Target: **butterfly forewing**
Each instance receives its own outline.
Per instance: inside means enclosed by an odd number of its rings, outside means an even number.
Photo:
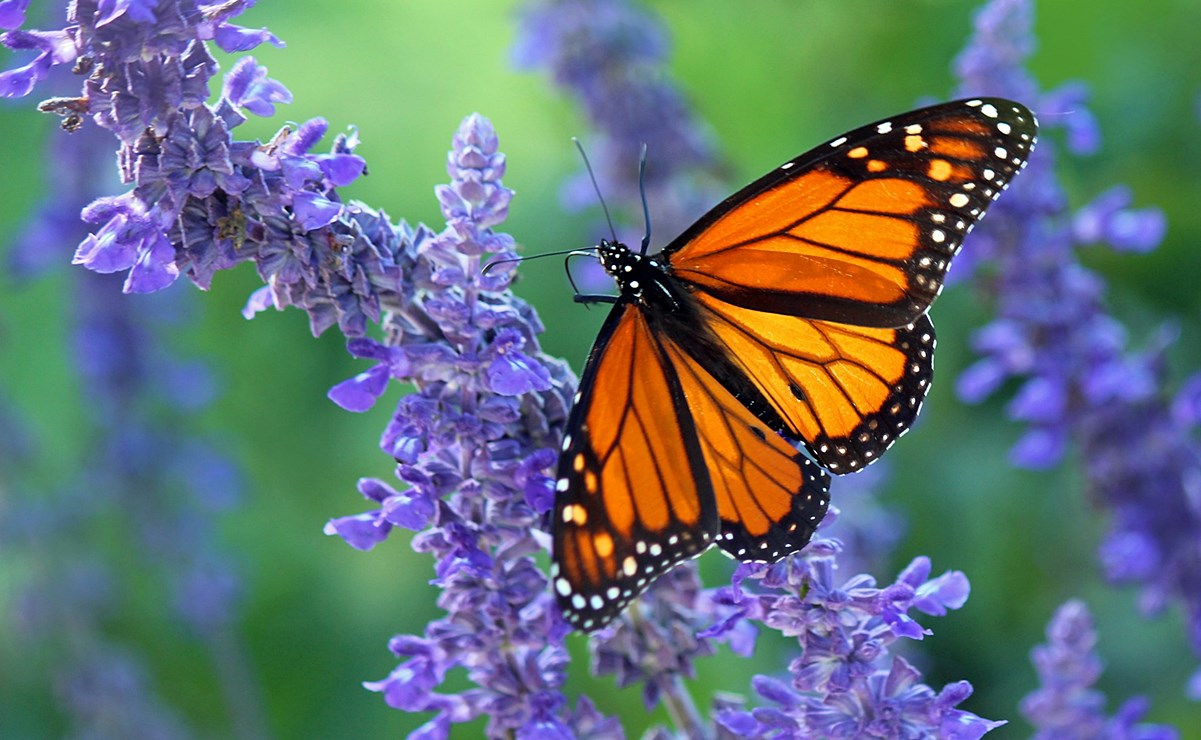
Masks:
[[[706,549],[718,532],[716,507],[692,415],[675,372],[641,310],[633,303],[622,303],[613,310],[590,357],[581,384],[581,396],[573,408],[557,475],[557,494],[552,523],[555,562],[552,579],[561,609],[572,624],[587,631],[605,625],[664,571]]]
[[[1035,141],[1036,121],[1028,109],[1010,101],[986,98],[949,103],[904,114],[857,129],[803,154],[755,182],[717,206],[664,250],[672,275],[729,303],[755,310],[875,327],[903,327],[925,312],[940,290],[951,259],[985,210],[1024,165]]]

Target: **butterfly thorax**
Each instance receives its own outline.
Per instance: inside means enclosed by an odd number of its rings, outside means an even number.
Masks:
[[[602,266],[614,279],[622,298],[649,305],[654,305],[661,310],[672,311],[678,308],[678,297],[669,284],[662,260],[657,255],[647,256],[634,251],[624,244],[614,241],[602,240],[598,248],[598,256]]]

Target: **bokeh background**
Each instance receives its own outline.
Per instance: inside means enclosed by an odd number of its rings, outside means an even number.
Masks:
[[[205,295],[181,279],[183,315],[164,340],[176,355],[208,363],[215,377],[216,400],[179,420],[190,432],[209,435],[243,470],[239,501],[218,518],[220,547],[237,562],[244,592],[234,619],[250,680],[244,698],[260,707],[267,733],[275,737],[398,736],[427,720],[393,711],[358,682],[381,678],[396,665],[385,643],[396,632],[418,632],[436,613],[428,558],[412,553],[399,532],[372,552],[360,553],[320,531],[326,519],[368,508],[353,487],[360,476],[391,477],[391,461],[375,447],[392,402],[360,415],[345,413],[325,398],[327,388],[364,368],[348,357],[336,332],[314,339],[301,312],[269,312],[247,322],[239,311],[259,282],[250,265],[220,275]],[[891,452],[891,478],[880,499],[904,520],[905,534],[878,576],[888,582],[913,555],[929,554],[936,570],[963,569],[974,587],[965,609],[923,622],[934,630],[917,660],[931,686],[966,678],[977,690],[963,708],[1012,723],[989,737],[1025,737],[1030,733],[1015,706],[1036,681],[1027,656],[1057,604],[1083,597],[1096,615],[1111,710],[1133,693],[1150,697],[1152,721],[1176,723],[1186,737],[1201,737],[1201,708],[1184,697],[1184,685],[1197,666],[1175,609],[1150,622],[1138,615],[1135,592],[1104,584],[1094,557],[1106,516],[1090,506],[1072,462],[1044,473],[1013,469],[1006,453],[1021,431],[1004,416],[1005,395],[979,406],[964,406],[953,395],[953,380],[971,360],[968,333],[988,320],[987,309],[965,284],[949,289],[932,311],[940,333],[937,380],[918,427]],[[264,0],[236,22],[269,28],[289,45],[253,52],[296,97],[272,120],[252,120],[238,133],[267,139],[284,122],[325,116],[334,131],[357,125],[370,172],[345,192],[394,216],[441,227],[433,186],[445,181],[444,154],[461,117],[476,110],[492,118],[509,161],[505,184],[517,191],[505,229],[529,254],[595,243],[597,213],[570,213],[562,206],[561,185],[579,166],[572,135],[587,139],[591,129],[577,107],[540,73],[515,68],[510,58],[520,4],[511,0],[441,0],[435,2]],[[952,93],[951,61],[966,40],[977,3],[943,0],[729,3],[724,0],[652,1],[675,45],[669,69],[714,135],[736,186],[838,132]],[[1104,141],[1096,156],[1062,159],[1058,170],[1076,206],[1118,182],[1132,186],[1136,206],[1158,206],[1168,218],[1167,240],[1151,255],[1086,252],[1083,260],[1110,280],[1108,303],[1138,346],[1166,320],[1178,323],[1181,339],[1169,355],[1177,380],[1201,367],[1201,177],[1201,6],[1191,0],[1089,3],[1040,3],[1032,70],[1045,89],[1073,79],[1087,83]],[[96,434],[69,347],[73,243],[43,245],[58,264],[31,279],[0,273],[0,388],[30,436],[27,452],[0,471],[0,517],[12,516],[37,491],[80,479],[80,462]],[[112,636],[144,656],[153,691],[203,737],[229,734],[229,693],[211,657],[149,583],[105,619]],[[56,737],[68,731],[50,687],[58,670],[54,645],[27,642],[8,622],[31,557],[0,545],[0,719],[0,737]],[[0,105],[0,253],[46,194],[46,143],[65,134],[34,108],[35,95]],[[546,328],[542,346],[579,369],[604,312],[574,306],[558,259],[527,264],[516,290],[540,309]],[[714,691],[746,692],[751,674],[779,670],[778,655],[763,647],[750,662],[724,652],[700,664],[693,691],[702,707]],[[589,693],[604,711],[623,714],[631,737],[666,716],[642,711],[638,691],[588,677],[580,639],[571,688]],[[120,562],[125,551],[119,523],[96,542],[97,558]],[[709,554],[704,572],[720,579],[725,560]]]

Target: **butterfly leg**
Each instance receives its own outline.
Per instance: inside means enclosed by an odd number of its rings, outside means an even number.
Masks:
[[[616,304],[621,296],[602,294],[592,295],[578,294],[574,295],[574,302],[585,305],[600,304]]]

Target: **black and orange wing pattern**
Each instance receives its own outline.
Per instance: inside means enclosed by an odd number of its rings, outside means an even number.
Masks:
[[[552,526],[553,552],[552,583],[565,616],[579,629],[596,629],[611,620],[658,575],[709,547],[719,531],[716,504],[693,421],[678,378],[643,312],[635,303],[618,304],[610,314],[591,353],[568,424],[559,463]]]
[[[951,259],[990,204],[1024,165],[1035,143],[1036,120],[1027,108],[1007,100],[980,97],[921,109],[854,130],[786,163],[721,203],[657,255],[636,254],[620,243],[601,242],[600,261],[621,292],[589,358],[560,457],[554,513],[552,585],[570,623],[587,631],[605,625],[662,572],[717,542],[728,554],[745,561],[773,561],[806,545],[827,507],[829,472],[853,472],[876,460],[914,421],[932,379],[935,336],[926,311],[940,291]]]
[[[700,292],[695,297],[704,310],[705,324],[718,338],[722,353],[731,358],[767,401],[773,415],[783,418],[782,432],[805,441],[818,463],[837,474],[853,472],[874,461],[914,423],[932,379],[935,336],[930,318],[923,314],[906,327],[890,328],[867,327],[752,311],[720,301]]]
[[[1036,139],[1036,120],[1027,108],[1011,101],[983,98],[937,105],[873,123],[836,138],[788,162],[726,199],[670,244],[662,253],[674,277],[729,303],[756,310],[859,325],[891,328],[908,325],[925,311],[941,289],[950,261],[969,231],[1025,163]]]
[[[572,624],[587,631],[605,625],[662,573],[716,543],[741,560],[774,561],[806,544],[827,509],[829,477],[819,466],[756,417],[679,342],[678,329],[663,325],[656,314],[633,302],[622,302],[612,311],[591,354],[569,422],[559,465],[553,523],[552,583],[561,609]]]
[[[728,554],[742,561],[774,562],[806,545],[828,508],[829,475],[811,459],[758,418],[718,380],[712,356],[700,358],[673,342],[666,345],[669,361],[677,373],[697,429],[705,465],[717,506],[721,529],[716,543]]]
[[[804,440],[818,462],[834,473],[854,472],[875,460],[914,422],[933,374],[934,329],[925,312],[942,288],[947,269],[966,236],[1026,162],[1036,140],[1036,119],[1027,108],[1011,101],[983,98],[942,104],[863,126],[797,157],[724,201],[663,251],[670,275],[690,287],[724,346],[787,422],[787,432]]]

